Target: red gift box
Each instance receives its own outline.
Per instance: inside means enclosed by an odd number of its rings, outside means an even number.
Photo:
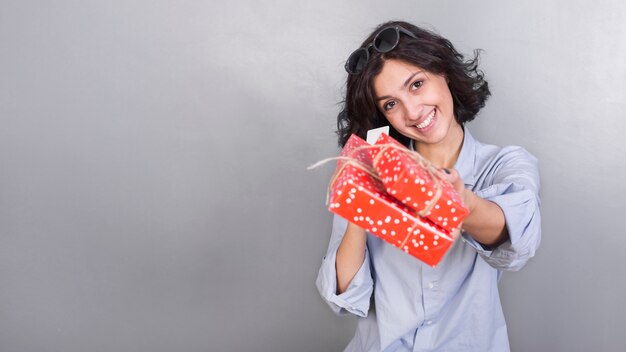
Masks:
[[[372,149],[365,141],[353,135],[346,144],[339,159],[337,169],[331,183],[329,207],[330,211],[365,229],[371,233],[421,260],[425,263],[435,267],[455,240],[450,232],[440,228],[429,220],[418,216],[413,210],[402,204],[386,192],[382,183],[376,178],[372,168],[372,160],[369,154]],[[341,157],[358,160],[347,161]]]
[[[374,158],[374,166],[382,181],[387,192],[404,204],[417,211],[420,216],[426,217],[436,224],[450,232],[459,227],[464,218],[468,215],[469,211],[463,204],[462,199],[453,186],[439,174],[440,172],[430,165],[430,163],[415,152],[409,150],[397,141],[385,134],[381,134],[375,145],[382,147],[377,150],[378,155]]]

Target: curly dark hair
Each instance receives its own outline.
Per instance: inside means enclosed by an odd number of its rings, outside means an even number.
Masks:
[[[391,26],[399,26],[413,33],[416,39],[402,33],[398,44],[394,49],[386,53],[380,53],[373,49],[370,50],[370,58],[361,73],[348,75],[346,87],[346,94],[342,109],[337,118],[337,132],[340,146],[344,146],[351,134],[355,134],[365,139],[367,130],[389,124],[382,112],[377,108],[373,91],[373,80],[381,71],[386,60],[393,59],[401,60],[412,64],[432,73],[445,76],[453,98],[454,114],[456,121],[463,126],[465,122],[473,120],[485,103],[490,94],[487,82],[482,71],[478,70],[478,62],[480,50],[475,50],[473,59],[466,60],[454,47],[450,41],[432,32],[403,21],[391,21],[379,25],[365,40],[360,47],[364,47],[372,42],[381,29]],[[390,126],[390,135],[402,143],[408,146],[410,139],[402,135]]]

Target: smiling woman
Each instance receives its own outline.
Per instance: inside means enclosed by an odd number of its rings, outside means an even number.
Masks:
[[[391,22],[380,25],[347,60],[348,79],[344,110],[338,116],[338,140],[342,146],[353,132],[363,138],[369,129],[391,124],[390,134],[417,151],[435,165],[445,170],[469,211],[461,227],[462,234],[436,268],[423,264],[348,221],[335,216],[329,247],[319,272],[317,286],[322,296],[337,314],[351,313],[360,317],[357,331],[346,351],[509,351],[507,330],[497,286],[502,271],[520,269],[533,256],[540,242],[539,179],[536,159],[521,147],[499,147],[480,143],[472,137],[464,123],[472,120],[484,105],[490,93],[487,84],[477,66],[477,56],[468,61],[444,38],[404,22]]]
[[[395,59],[389,59],[380,73],[373,79],[373,89],[378,108],[394,128],[403,135],[415,140],[419,152],[422,147],[449,142],[454,143],[455,139],[462,138],[462,129],[459,124],[455,123],[452,98],[445,76],[432,74],[406,62]],[[449,163],[446,167],[453,167]]]
[[[372,84],[375,77],[380,74],[386,62],[396,60],[415,66],[427,73],[444,77],[453,99],[453,114],[459,125],[471,121],[483,107],[490,94],[489,87],[478,67],[478,51],[473,59],[465,61],[463,56],[454,47],[449,40],[428,31],[405,22],[389,22],[381,25],[365,40],[362,46],[350,55],[346,64],[346,69],[349,73],[344,108],[338,118],[339,143],[343,146],[352,133],[363,137],[367,130],[389,124],[383,112],[378,106]],[[407,145],[411,140],[393,129],[391,135]],[[367,55],[357,55],[367,49]],[[366,58],[355,62],[355,57]],[[351,67],[359,67],[358,72]]]

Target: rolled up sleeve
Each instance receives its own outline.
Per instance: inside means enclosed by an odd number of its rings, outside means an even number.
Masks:
[[[365,257],[363,263],[348,287],[346,291],[341,294],[337,295],[336,252],[342,240],[348,223],[345,219],[335,215],[333,222],[333,226],[328,250],[326,255],[323,259],[322,264],[319,270],[316,285],[322,297],[329,305],[336,314],[343,315],[349,312],[361,317],[366,317],[369,309],[370,299],[373,289],[373,281],[371,273],[370,264],[369,252],[366,247]]]
[[[535,253],[540,243],[541,237],[541,219],[540,215],[539,178],[537,159],[521,147],[510,147],[504,150],[495,163],[490,185],[485,188],[475,191],[475,194],[498,205],[503,211],[509,236],[509,240],[495,248],[486,248],[476,241],[467,233],[462,234],[465,241],[477,250],[480,256],[491,266],[500,270],[516,271],[522,268]]]

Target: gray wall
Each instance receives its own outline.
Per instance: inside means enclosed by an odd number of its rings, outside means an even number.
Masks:
[[[626,4],[620,1],[470,1],[201,1],[0,1],[0,351],[339,351],[353,334],[354,319],[335,317],[318,296],[313,283],[329,238],[330,216],[324,206],[325,189],[331,170],[304,171],[308,164],[336,153],[333,130],[345,76],[342,66],[346,56],[376,24],[389,19],[404,19],[436,29],[465,52],[483,47],[483,65],[494,95],[479,118],[469,126],[485,142],[523,145],[540,158],[543,187],[543,242],[537,256],[520,272],[505,275],[500,286],[514,351],[619,351],[626,343],[626,279],[626,238],[622,233],[626,141],[625,91],[626,71]]]

